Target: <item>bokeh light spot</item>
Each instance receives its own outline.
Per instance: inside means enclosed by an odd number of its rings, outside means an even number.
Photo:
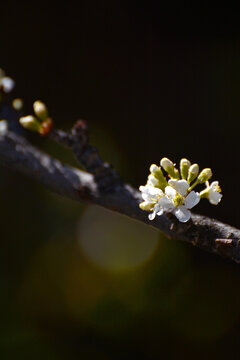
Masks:
[[[99,207],[91,206],[86,209],[79,222],[78,231],[79,244],[86,257],[92,262],[98,266],[112,272],[121,272],[130,270],[139,267],[149,260],[157,248],[158,242],[158,232],[141,223],[131,220],[126,217]]]

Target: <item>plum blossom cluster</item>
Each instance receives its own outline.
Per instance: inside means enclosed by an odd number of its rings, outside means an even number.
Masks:
[[[177,218],[181,222],[185,223],[191,218],[191,209],[198,204],[202,198],[207,198],[211,204],[216,205],[221,201],[222,196],[218,181],[215,181],[209,184],[209,180],[212,176],[212,172],[210,168],[206,168],[199,173],[199,168],[198,164],[191,164],[189,160],[185,159],[181,159],[180,164],[180,172],[176,167],[176,166],[172,161],[165,157],[160,162],[160,166],[153,164],[150,167],[150,174],[148,178],[146,186],[140,186],[140,190],[144,201],[139,204],[140,208],[150,212],[149,219],[152,220],[158,215],[159,216],[166,212],[172,212]],[[194,191],[195,187],[201,184],[205,184],[205,188],[200,192]]]

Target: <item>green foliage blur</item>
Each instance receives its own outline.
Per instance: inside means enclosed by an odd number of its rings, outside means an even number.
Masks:
[[[136,187],[145,183],[149,165],[166,156],[177,162],[184,156],[204,167],[211,167],[223,191],[223,200],[217,208],[204,201],[196,211],[239,227],[239,163],[240,75],[239,68],[240,58],[238,14],[229,9],[191,9],[180,6],[164,11],[156,1],[141,1],[137,3],[113,2],[79,2],[78,6],[45,4],[41,2],[30,7],[20,2],[11,7],[6,3],[1,5],[1,48],[0,65],[18,82],[14,95],[24,97],[26,114],[30,112],[33,100],[41,99],[46,103],[57,127],[67,129],[79,118],[87,119],[91,130],[91,142],[98,147],[102,157],[114,165],[122,177]],[[46,191],[43,187],[20,175],[0,167],[0,224],[1,228],[0,277],[0,359],[68,360],[79,359],[216,359],[235,358],[239,346],[240,326],[240,266],[180,242],[168,239],[150,228],[121,216],[93,206],[84,206]],[[33,137],[29,139],[60,160],[78,166],[71,153],[48,140]]]

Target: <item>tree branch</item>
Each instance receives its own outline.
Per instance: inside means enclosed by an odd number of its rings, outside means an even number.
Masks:
[[[53,140],[71,148],[79,162],[88,172],[83,171],[63,164],[30,144],[24,137],[10,130],[0,132],[0,163],[10,169],[24,174],[34,179],[53,192],[77,201],[99,205],[147,224],[163,232],[169,237],[185,241],[209,252],[219,254],[240,264],[240,230],[210,218],[193,214],[190,221],[184,224],[179,222],[172,214],[167,213],[150,222],[145,212],[141,210],[138,205],[141,200],[141,193],[121,180],[112,167],[105,163],[98,154],[97,150],[88,144],[88,137],[84,122],[78,122],[69,133],[58,130],[52,130],[49,135]]]

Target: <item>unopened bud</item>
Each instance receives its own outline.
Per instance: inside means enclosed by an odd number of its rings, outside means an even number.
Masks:
[[[169,172],[169,169],[171,172],[174,168],[174,165],[172,161],[165,157],[166,158],[162,158],[160,162],[160,164],[166,172]]]
[[[160,189],[164,191],[165,187],[168,185],[166,178],[164,176],[160,167],[154,164],[153,163],[150,167],[150,169],[151,175],[155,177],[158,181],[158,183],[156,184]]]
[[[8,77],[4,77],[0,79],[0,87],[2,88],[3,92],[8,93],[10,93],[13,89],[15,85],[15,81],[12,78]]]
[[[212,170],[209,168],[205,168],[207,169],[202,170],[198,177],[198,183],[200,184],[205,182],[209,180],[212,176]]]
[[[190,166],[188,174],[188,178],[187,180],[189,184],[197,177],[199,172],[199,168],[198,164],[194,164]]]
[[[155,204],[145,201],[139,204],[140,209],[147,211],[153,210],[152,209],[154,205]]]
[[[157,186],[159,183],[158,179],[153,175],[151,173],[148,177],[148,181],[147,183],[152,186]]]
[[[12,103],[13,108],[17,111],[20,111],[22,109],[23,105],[23,100],[19,98],[17,98],[13,100]]]
[[[178,171],[174,166],[173,162],[167,158],[162,158],[161,162],[160,163],[160,164],[163,168],[169,175],[172,178],[179,179],[179,173]]]
[[[7,121],[3,119],[4,120],[0,120],[0,136],[4,136],[6,133],[8,129],[8,125]]]
[[[25,128],[31,131],[38,132],[40,131],[41,127],[41,125],[35,117],[31,115],[23,117],[22,116],[19,120],[20,124]]]
[[[34,102],[33,107],[35,115],[42,121],[46,120],[46,119],[48,116],[48,111],[46,106],[42,101],[38,100]]]
[[[149,169],[152,174],[155,175],[155,174],[159,169],[159,167],[157,165],[153,164],[149,167],[151,168]]]
[[[182,179],[186,180],[188,176],[188,172],[191,165],[190,161],[184,158],[185,159],[181,159],[180,163],[180,167],[181,175]]]

